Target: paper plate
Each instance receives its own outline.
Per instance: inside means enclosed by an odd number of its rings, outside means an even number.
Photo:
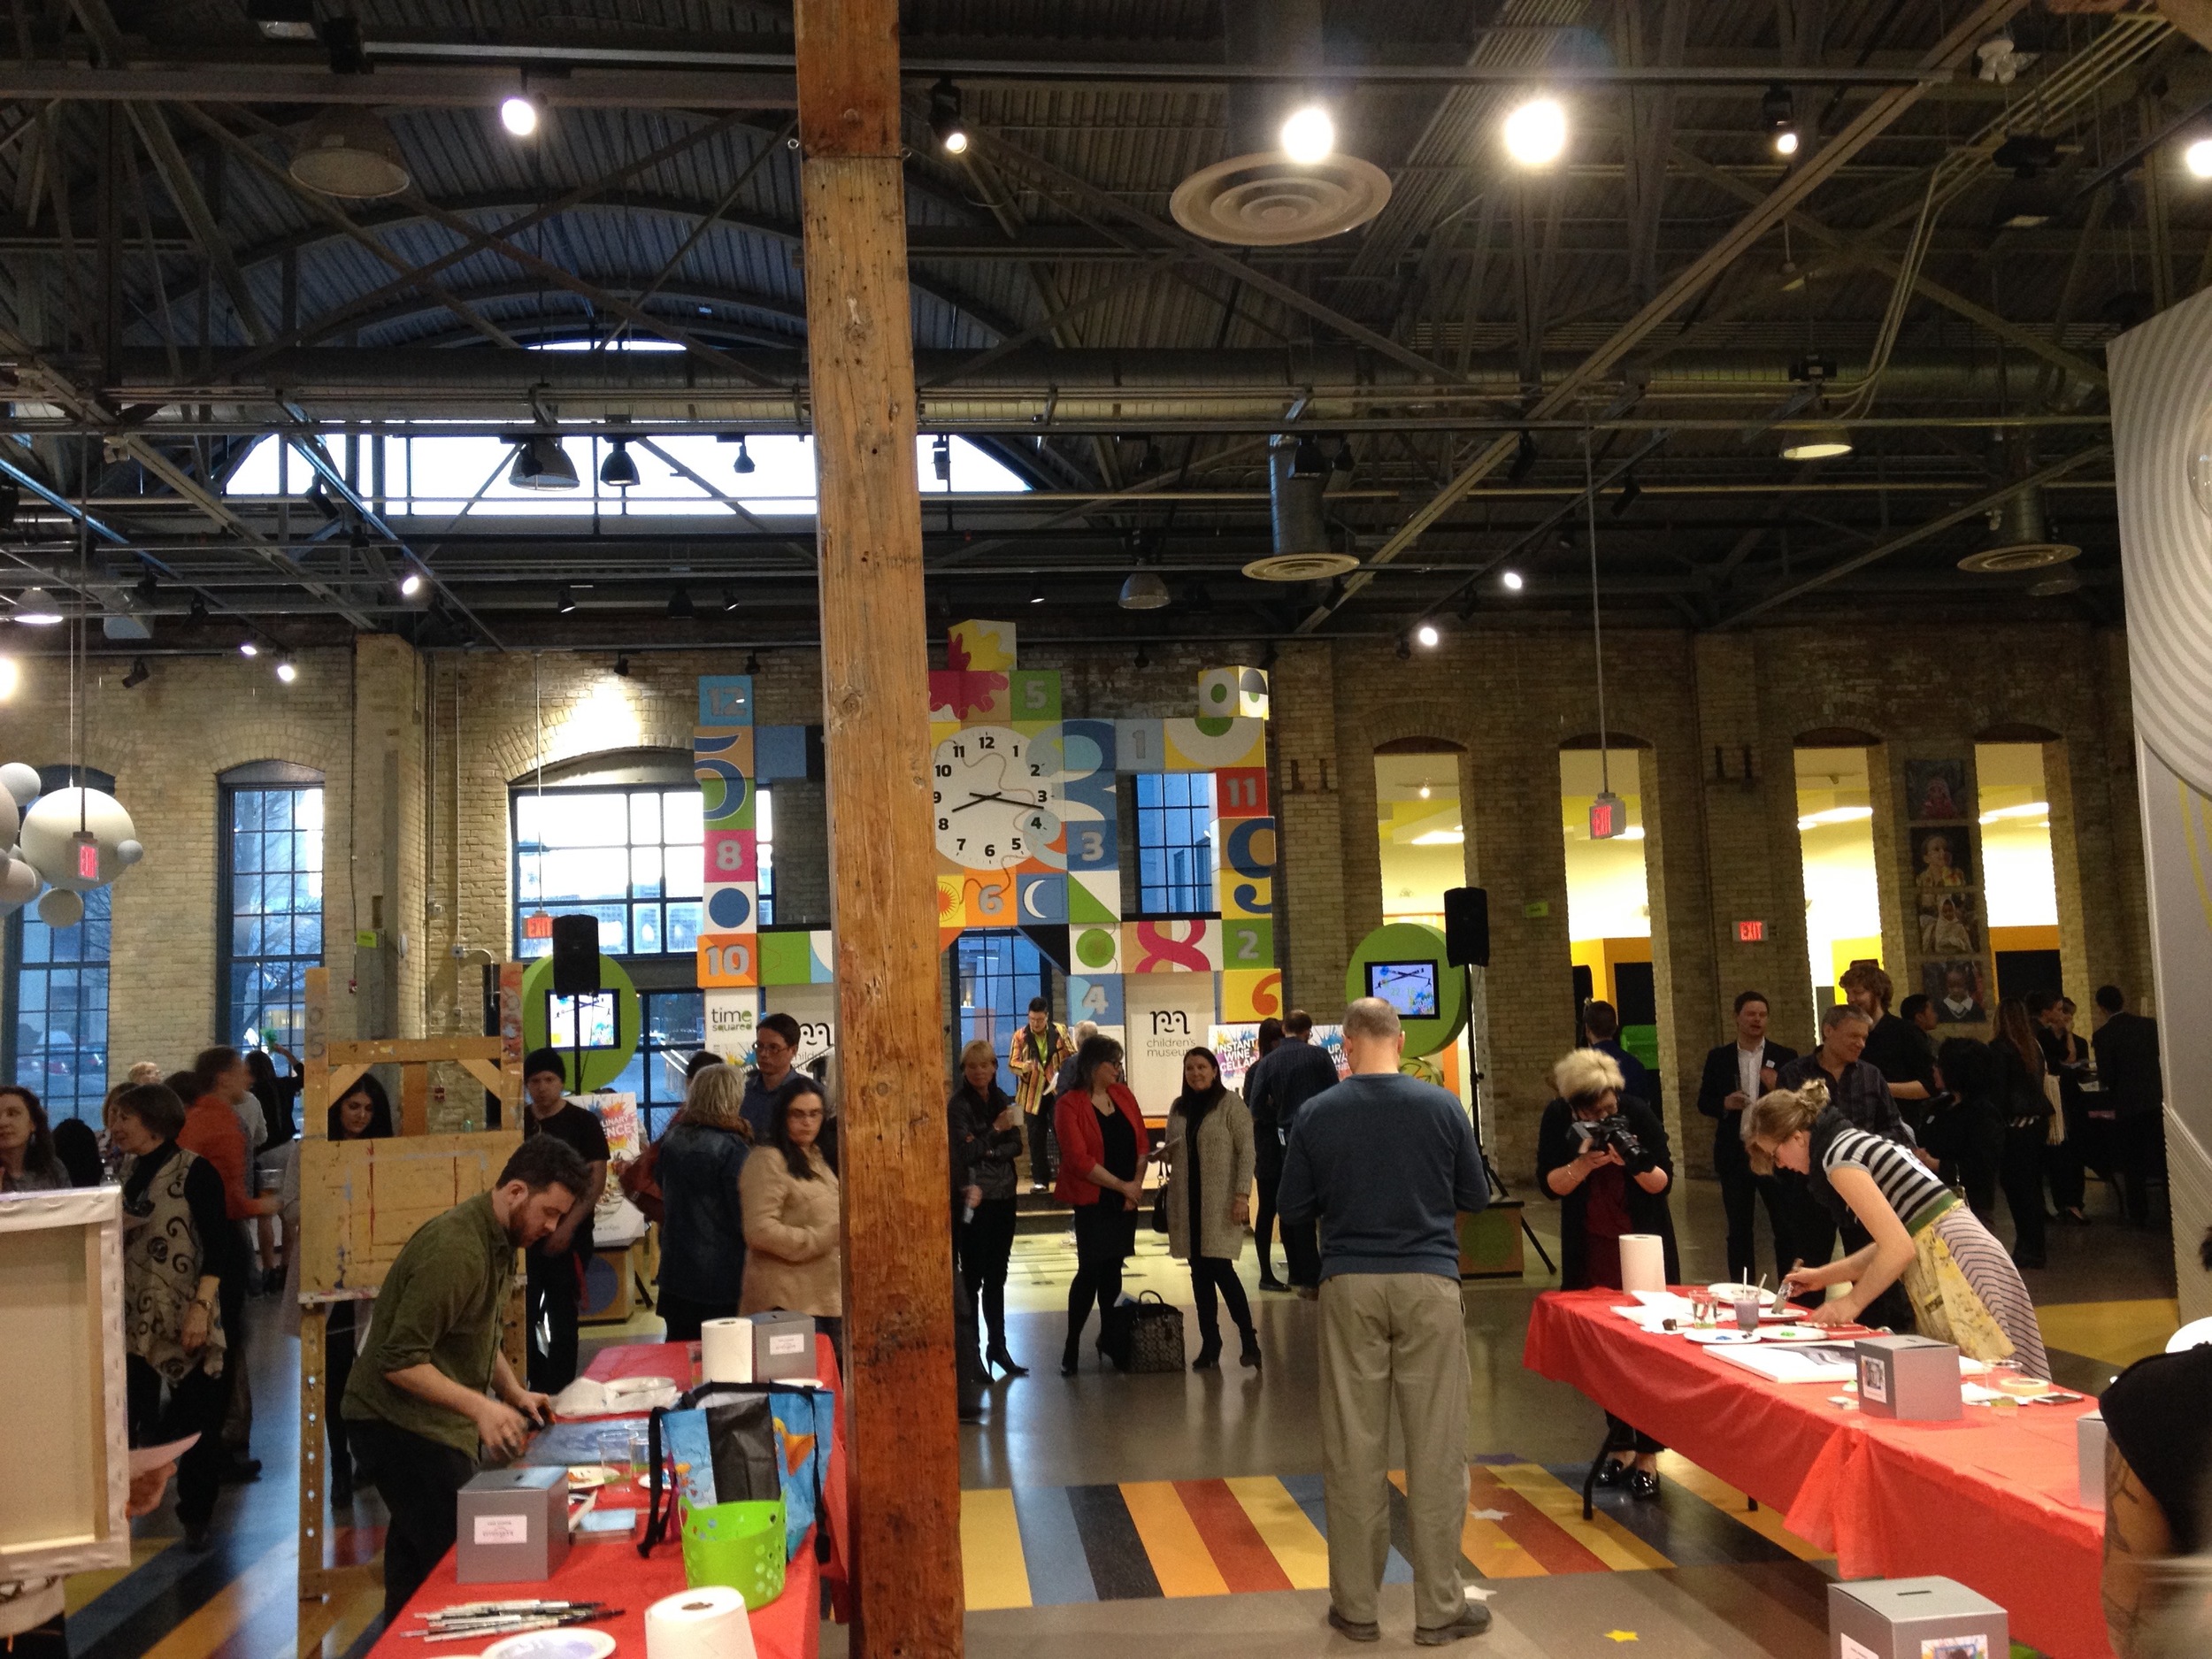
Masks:
[[[1732,1329],[1717,1329],[1713,1330],[1690,1330],[1681,1333],[1691,1342],[1701,1345],[1743,1345],[1761,1341],[1767,1333],[1746,1333]]]
[[[627,1471],[609,1465],[571,1466],[566,1472],[568,1485],[572,1491],[580,1491],[618,1484],[629,1479]]]
[[[1877,1333],[1873,1329],[1859,1324],[1837,1326],[1820,1326],[1806,1325],[1785,1325],[1762,1330],[1762,1340],[1780,1343],[1851,1342]]]
[[[678,1387],[673,1379],[664,1377],[641,1377],[616,1379],[603,1385],[610,1397],[623,1398],[664,1391],[673,1391]]]
[[[484,1649],[480,1659],[605,1659],[616,1651],[617,1643],[608,1632],[585,1627],[567,1628],[520,1632],[498,1640]]]
[[[1773,1294],[1772,1290],[1762,1290],[1757,1286],[1726,1281],[1711,1283],[1706,1287],[1707,1294],[1731,1303],[1747,1292],[1770,1302]]]

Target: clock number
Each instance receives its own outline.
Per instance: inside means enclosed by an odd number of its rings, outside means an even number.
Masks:
[[[966,746],[956,742],[952,745],[952,753],[956,758],[965,758],[967,752]]]
[[[964,837],[956,838],[956,852],[964,850],[966,841]]]
[[[1011,854],[1018,855],[1024,851],[1024,844],[1019,835],[1010,837],[1009,843],[1009,849]]]
[[[949,779],[952,774],[953,769],[949,764],[940,763],[935,765],[935,775],[941,779]]]
[[[995,858],[996,855],[996,849],[995,843],[986,843],[982,849],[982,855],[987,860]]]
[[[979,748],[985,750],[991,750],[996,748],[995,737],[987,733],[979,734],[977,741]]]
[[[937,820],[937,827],[940,832],[948,832],[950,828],[949,817],[941,816]]]
[[[1037,803],[1041,805],[1047,803],[1050,798],[1049,789],[1041,788],[1036,791]]]
[[[1033,778],[1041,778],[1044,776],[1044,769],[1041,764],[1032,762],[1029,765],[1029,774]]]

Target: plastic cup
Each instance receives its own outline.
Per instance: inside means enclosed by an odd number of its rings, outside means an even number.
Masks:
[[[1761,1297],[1739,1298],[1733,1304],[1734,1315],[1738,1329],[1746,1334],[1756,1332],[1760,1324]]]

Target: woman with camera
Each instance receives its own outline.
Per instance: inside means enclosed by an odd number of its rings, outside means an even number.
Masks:
[[[1537,1179],[1543,1192],[1561,1202],[1561,1287],[1623,1287],[1619,1240],[1626,1233],[1654,1233],[1663,1240],[1667,1282],[1677,1282],[1680,1271],[1668,1201],[1672,1164],[1662,1121],[1644,1101],[1624,1093],[1621,1070],[1610,1055],[1580,1048],[1565,1056],[1553,1069],[1552,1080],[1558,1095],[1546,1108],[1539,1125]],[[1597,1476],[1601,1486],[1625,1486],[1632,1498],[1655,1501],[1660,1492],[1655,1455],[1663,1448],[1658,1441],[1608,1412],[1609,1459]]]

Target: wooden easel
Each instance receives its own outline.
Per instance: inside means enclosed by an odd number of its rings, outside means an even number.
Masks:
[[[325,1563],[326,1413],[338,1405],[326,1397],[327,1316],[333,1304],[371,1301],[406,1240],[424,1222],[490,1187],[519,1140],[522,1093],[520,1002],[522,964],[505,964],[500,969],[501,1032],[499,1035],[336,1041],[329,1038],[329,970],[311,969],[305,976],[305,1039],[302,1056],[299,1508],[298,1595],[303,1601],[365,1589],[381,1581],[377,1563],[337,1568]],[[326,1134],[327,1110],[372,1065],[397,1064],[402,1079],[397,1135],[392,1140],[331,1142]],[[433,1135],[428,1130],[429,1068],[435,1064],[457,1064],[501,1100],[503,1128]],[[503,1346],[518,1370],[524,1364],[521,1278],[505,1322]]]

